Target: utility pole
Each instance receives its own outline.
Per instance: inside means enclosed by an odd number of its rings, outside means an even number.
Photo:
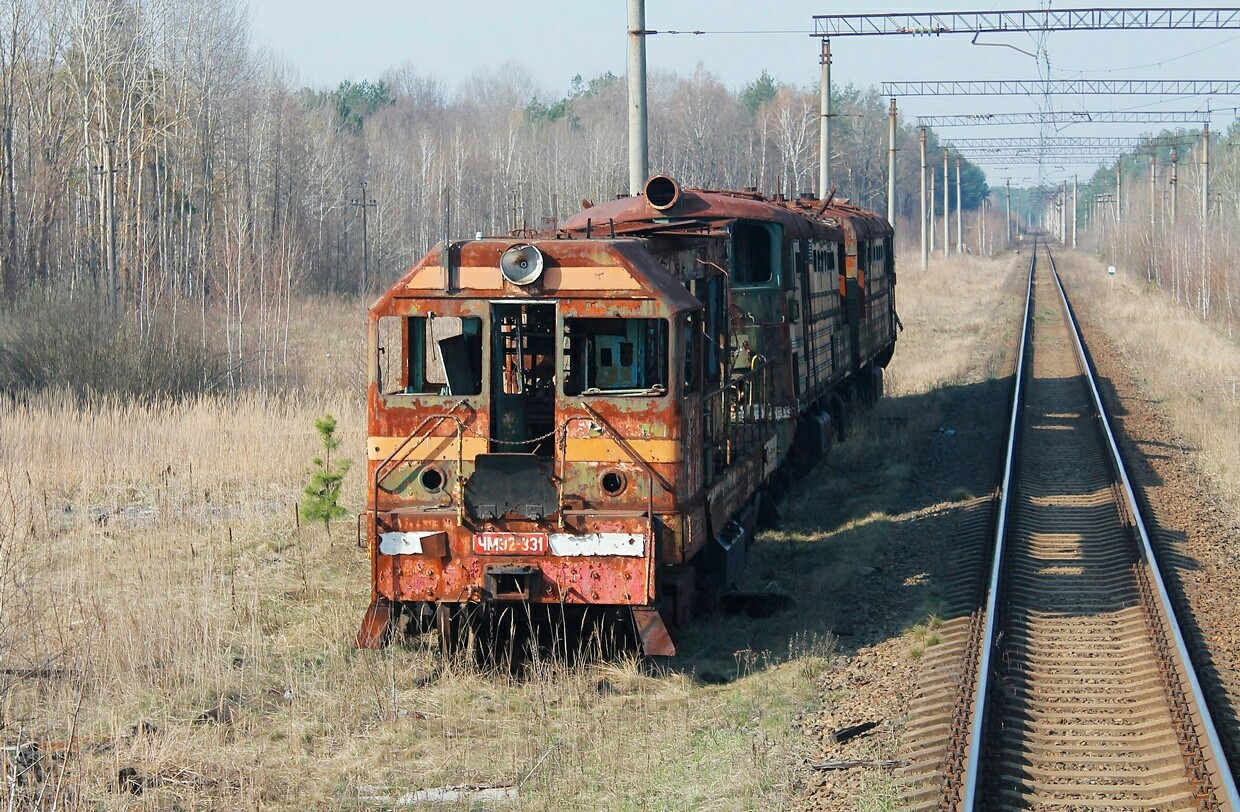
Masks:
[[[950,213],[950,204],[949,191],[950,187],[949,176],[949,164],[948,153],[944,149],[943,169],[944,167],[943,186],[943,203],[944,207],[943,228],[943,255],[945,259],[950,257],[949,233]]]
[[[1116,180],[1116,197],[1115,204],[1116,224],[1118,225],[1122,212],[1122,182],[1121,178],[1122,162],[1117,160],[1115,172]]]
[[[1005,179],[1006,193],[1006,221],[1007,225],[1006,230],[1006,235],[1007,245],[1010,246],[1012,242],[1012,205],[1011,195],[1010,178]]]
[[[923,270],[928,270],[929,254],[927,223],[927,161],[926,144],[927,138],[926,127],[922,126],[919,130],[920,164],[920,216],[921,258],[921,265]]]
[[[961,165],[962,161],[961,157],[958,153],[955,160],[956,174],[956,203],[957,241],[956,245],[958,254],[964,253],[963,232],[963,220],[962,203],[961,180]]]
[[[367,197],[367,183],[364,179],[360,183],[361,197],[351,200],[350,205],[361,210],[363,246],[363,271],[359,290],[366,292],[369,288],[369,281],[370,277],[369,270],[370,260],[368,234],[368,209],[377,206],[377,201]]]
[[[1078,243],[1078,227],[1077,223],[1078,213],[1078,183],[1077,176],[1074,174],[1072,192],[1072,248],[1076,250]]]
[[[644,0],[628,0],[628,69],[629,191],[632,196],[640,195],[649,176],[648,165],[646,61],[646,33],[644,21]]]
[[[889,124],[888,188],[888,198],[887,202],[888,220],[894,226],[896,214],[896,146],[897,124],[897,102],[893,96],[890,101]]]
[[[821,43],[820,63],[821,67],[820,86],[820,107],[821,113],[820,136],[820,150],[819,197],[825,199],[829,193],[831,178],[831,131],[832,109],[831,76],[831,59],[830,42],[828,38],[822,38]]]
[[[1203,227],[1208,224],[1210,211],[1209,196],[1210,174],[1210,130],[1209,125],[1207,121],[1203,127],[1202,150],[1202,178],[1201,219]]]
[[[979,222],[979,243],[978,248],[980,256],[986,256],[986,219],[985,215],[989,202],[989,197],[983,199],[982,204],[979,208],[978,218]]]
[[[116,241],[115,190],[114,141],[109,140],[106,144],[102,173],[104,177],[104,206],[106,246],[106,260],[109,284],[109,303],[113,315],[119,314],[119,282]]]
[[[932,255],[936,249],[937,216],[936,211],[937,204],[936,185],[937,167],[931,167],[929,176],[930,194],[929,221],[929,249]]]
[[[1173,227],[1177,221],[1178,185],[1178,148],[1173,145],[1170,151],[1170,222]]]
[[[519,221],[521,205],[520,198],[520,194],[518,190],[514,189],[509,191],[509,199],[510,203],[509,212],[509,232],[515,232],[520,228]]]
[[[1150,222],[1152,228],[1156,226],[1156,213],[1157,209],[1155,200],[1156,196],[1157,182],[1156,183],[1157,171],[1156,153],[1151,150],[1150,161]]]
[[[1061,183],[1060,198],[1061,203],[1060,210],[1060,241],[1062,245],[1067,246],[1068,242],[1068,193],[1066,181]]]

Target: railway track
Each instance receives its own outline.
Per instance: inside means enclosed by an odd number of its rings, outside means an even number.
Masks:
[[[985,602],[956,633],[958,656],[935,666],[940,671],[910,723],[925,729],[936,744],[914,743],[905,782],[908,806],[945,809],[1089,809],[1240,810],[1240,800],[1181,635],[1131,487],[1090,372],[1080,334],[1056,273],[1048,247],[1033,252],[1003,482],[995,502],[990,577],[982,592]]]

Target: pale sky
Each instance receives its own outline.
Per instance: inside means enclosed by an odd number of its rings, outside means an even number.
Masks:
[[[548,99],[563,96],[576,73],[587,79],[607,71],[623,75],[626,69],[627,0],[460,0],[445,2],[371,0],[344,6],[337,0],[251,0],[254,43],[288,65],[305,84],[331,88],[344,79],[375,79],[388,69],[409,61],[419,73],[435,75],[452,92],[464,78],[512,60],[525,66]],[[733,89],[741,87],[767,69],[777,80],[805,87],[817,82],[819,41],[810,36],[813,14],[902,11],[1038,8],[1047,0],[841,3],[830,0],[646,0],[646,27],[660,31],[701,29],[710,32],[790,32],[650,36],[647,45],[648,69],[691,73],[699,63]],[[1051,78],[1179,79],[1239,79],[1240,31],[1165,32],[1062,32],[1045,35]],[[874,37],[833,39],[833,82],[866,86],[885,81],[1046,78],[1046,65],[1012,48],[971,45],[969,34],[934,37]],[[1058,97],[1049,102],[1060,110],[1218,110],[1240,106],[1240,98]],[[902,116],[1036,110],[1048,102],[1040,98],[974,97],[921,97],[900,100]],[[1037,127],[972,127],[941,131],[955,137],[1036,136]],[[1072,125],[1063,135],[1136,135],[1165,126]],[[1038,50],[1036,35],[1010,34],[982,36],[982,42],[1005,43],[1030,52]],[[1230,111],[1213,115],[1212,126],[1224,130],[1235,115]],[[1123,6],[1197,5],[1127,0]],[[1051,8],[1082,8],[1093,4],[1051,2]],[[1025,169],[1012,167],[1013,182]]]

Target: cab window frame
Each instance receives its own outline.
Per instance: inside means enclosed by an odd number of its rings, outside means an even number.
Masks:
[[[672,374],[680,375],[679,370],[673,371],[671,364],[675,321],[664,316],[587,316],[564,312],[561,324],[561,338],[557,348],[558,390],[561,397],[582,400],[611,397],[638,398],[662,398],[670,394],[673,387]],[[590,386],[588,377],[589,361],[584,374],[573,366],[580,351],[573,343],[580,336],[607,336],[613,338],[626,337],[628,332],[589,333],[573,334],[572,329],[577,322],[635,322],[657,323],[656,346],[660,351],[655,359],[655,378],[662,378],[642,387],[620,387],[604,388],[596,385]],[[620,341],[611,354],[612,365],[619,367],[633,366],[636,359],[636,348],[631,348],[626,352]],[[600,359],[607,348],[599,347]],[[643,358],[648,350],[642,349]]]
[[[731,288],[743,290],[771,288],[779,288],[783,279],[784,252],[783,227],[780,223],[751,219],[738,219],[729,228],[730,235],[728,243]],[[753,282],[739,272],[748,265],[738,262],[738,243],[744,244],[737,236],[738,227],[743,228],[742,235],[751,229],[764,231],[768,241],[769,252],[769,277]]]
[[[490,353],[487,319],[479,313],[439,314],[428,309],[424,312],[394,312],[379,314],[373,318],[368,349],[370,373],[368,377],[380,397],[408,399],[424,402],[458,402],[462,400],[487,396],[489,387],[487,373]],[[472,376],[471,386],[464,387],[467,391],[453,392],[453,373],[460,367],[441,355],[445,381],[426,382],[427,331],[435,318],[461,318],[461,332],[455,336],[449,336],[441,341],[462,337],[464,346],[457,349],[468,354]],[[394,348],[387,344],[393,340],[402,357],[398,360],[385,357]],[[423,391],[411,391],[420,378],[423,382]],[[415,331],[418,327],[422,332],[420,341]],[[425,391],[430,386],[438,387],[437,391]],[[420,355],[421,364],[414,371]]]

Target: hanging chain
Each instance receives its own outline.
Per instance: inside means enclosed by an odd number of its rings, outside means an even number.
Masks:
[[[554,428],[550,431],[540,436],[524,440],[505,440],[489,437],[472,428],[472,426],[463,426],[464,431],[474,436],[487,439],[491,442],[499,445],[514,446],[530,445],[538,443],[561,434],[559,445],[563,449],[566,439],[566,426]]]

